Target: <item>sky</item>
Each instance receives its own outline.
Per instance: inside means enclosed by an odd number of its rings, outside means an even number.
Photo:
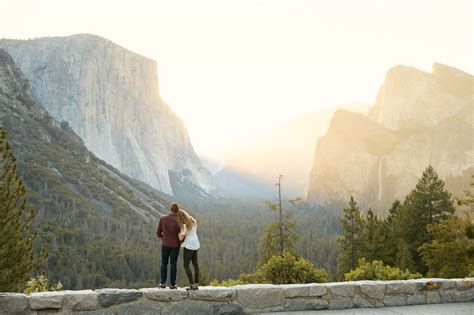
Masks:
[[[402,63],[429,72],[433,62],[441,62],[473,74],[473,1],[327,1],[305,0],[170,0],[166,1],[156,0],[111,1],[103,0],[0,0],[0,37],[23,39],[47,36],[65,36],[80,33],[96,34],[111,40],[124,47],[157,61],[160,93],[167,103],[185,122],[195,149],[201,157],[223,161],[237,151],[257,134],[272,127],[293,116],[316,111],[327,107],[355,101],[372,104],[389,68]]]

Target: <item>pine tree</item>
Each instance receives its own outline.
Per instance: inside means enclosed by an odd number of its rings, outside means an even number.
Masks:
[[[397,244],[396,251],[395,266],[402,270],[405,270],[414,271],[416,268],[415,262],[407,244],[403,239],[400,239]]]
[[[369,208],[367,212],[366,219],[361,235],[362,247],[360,256],[369,261],[378,260],[384,260],[385,253],[384,250],[386,246],[385,241],[385,230],[384,221],[376,214]]]
[[[473,230],[473,224],[469,218],[463,219],[455,217],[443,220],[440,223],[428,225],[428,230],[433,238],[432,242],[424,244],[419,248],[424,261],[428,267],[428,271],[427,275],[431,277],[456,278],[469,276],[474,266],[474,240],[468,236],[468,231]]]
[[[1,237],[0,242],[0,292],[13,292],[18,290],[22,284],[25,284],[30,274],[38,265],[40,260],[35,257],[33,247],[36,238],[36,234],[30,232],[29,228],[35,215],[34,210],[28,210],[26,206],[26,189],[21,179],[16,173],[16,160],[6,139],[6,131],[0,126],[0,233]]]
[[[408,195],[399,210],[396,220],[399,235],[407,244],[415,262],[416,271],[425,274],[427,269],[419,254],[418,249],[422,244],[431,242],[431,236],[427,229],[427,225],[437,223],[444,219],[451,217],[454,214],[455,210],[450,193],[444,189],[444,182],[438,176],[432,166],[428,166],[423,173],[417,184],[415,189]]]
[[[258,267],[264,265],[273,255],[281,255],[286,251],[295,254],[295,246],[296,242],[299,238],[299,236],[296,232],[296,224],[292,217],[292,213],[282,208],[281,187],[281,181],[283,176],[279,175],[277,184],[275,184],[278,188],[278,203],[274,203],[269,201],[266,202],[267,207],[273,212],[278,213],[278,219],[272,222],[266,227],[265,231],[260,240],[259,247],[259,258]],[[287,201],[293,205],[301,199],[297,198],[296,199]]]
[[[396,220],[398,215],[401,204],[399,200],[395,200],[389,210],[389,213],[386,219],[384,220],[382,228],[383,247],[381,256],[380,260],[382,260],[385,264],[393,266],[396,264],[397,247],[399,242],[400,237],[399,227]]]
[[[364,221],[363,216],[360,211],[354,198],[351,195],[349,203],[349,207],[343,209],[344,216],[340,218],[342,234],[338,240],[340,247],[340,253],[338,259],[338,274],[340,278],[346,273],[356,268],[359,258],[361,258],[361,252],[363,245],[362,235],[364,227]]]

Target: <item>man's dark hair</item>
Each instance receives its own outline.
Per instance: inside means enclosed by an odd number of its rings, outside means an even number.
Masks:
[[[172,203],[170,207],[171,212],[174,214],[176,214],[179,210],[179,204],[177,203]]]

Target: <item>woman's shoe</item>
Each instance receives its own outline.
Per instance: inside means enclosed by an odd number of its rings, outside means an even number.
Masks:
[[[165,289],[166,288],[166,284],[162,283],[159,285],[159,288]]]
[[[179,288],[175,285],[172,285],[168,288],[171,289],[176,289]]]

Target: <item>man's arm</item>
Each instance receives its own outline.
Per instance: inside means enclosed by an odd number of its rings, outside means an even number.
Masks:
[[[162,225],[161,219],[160,219],[158,224],[157,231],[157,237],[160,238],[163,236]]]

